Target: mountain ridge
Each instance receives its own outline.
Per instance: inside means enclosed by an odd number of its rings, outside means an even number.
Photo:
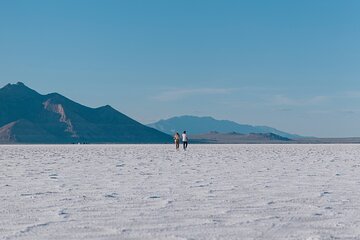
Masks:
[[[257,143],[255,144],[277,143],[292,143],[294,140],[288,138],[282,137],[276,134],[272,133],[257,133],[243,134],[234,132],[228,133],[211,132],[209,133],[195,135],[191,135],[190,138],[194,141],[200,143],[224,144],[250,144]]]
[[[24,84],[20,82],[14,84],[8,84],[0,89],[0,142],[5,143],[69,143],[76,142],[99,143],[163,143],[171,141],[171,137],[168,135],[155,129],[145,126],[108,105],[103,106],[96,108],[91,108],[78,103],[57,93],[52,93],[43,95],[28,87]]]
[[[186,130],[191,134],[197,135],[200,134],[206,134],[215,131],[221,133],[226,133],[235,132],[243,134],[258,133],[272,133],[286,138],[293,139],[297,139],[302,138],[302,136],[294,134],[287,133],[276,129],[271,127],[263,126],[255,126],[247,124],[240,124],[233,121],[227,120],[218,120],[212,117],[208,116],[202,117],[186,115],[181,116],[173,117],[172,118],[159,120],[158,122],[153,123],[146,125],[156,129],[164,132],[168,134],[172,134],[176,131],[178,132]]]

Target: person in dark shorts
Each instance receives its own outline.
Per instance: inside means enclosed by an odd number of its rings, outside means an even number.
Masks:
[[[185,130],[182,135],[183,149],[186,150],[188,145],[188,138]]]
[[[175,136],[174,134],[174,139],[176,147],[176,151],[177,150],[179,149],[180,137],[179,133],[176,132]]]

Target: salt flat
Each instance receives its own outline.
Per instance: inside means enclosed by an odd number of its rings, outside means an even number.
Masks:
[[[0,146],[0,239],[274,239],[360,239],[360,145],[190,145],[188,151],[176,151],[173,145],[30,145],[16,146]]]

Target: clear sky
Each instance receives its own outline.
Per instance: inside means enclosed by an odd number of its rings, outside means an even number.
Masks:
[[[95,107],[108,104],[143,123],[149,123],[164,118],[181,115],[211,116],[254,125],[268,125],[288,132],[311,136],[328,137],[360,136],[360,0],[303,0],[299,1],[283,0],[233,0],[184,0],[178,1],[96,0],[52,0],[36,1],[1,0],[0,5],[0,86],[20,81],[41,93],[58,92],[84,105]]]

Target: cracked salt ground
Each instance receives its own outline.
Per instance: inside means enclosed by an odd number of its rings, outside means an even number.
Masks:
[[[360,239],[360,195],[358,191],[360,180],[358,157],[360,153],[360,145],[191,145],[187,152],[175,151],[172,145],[28,145],[24,146],[0,146],[0,239]]]

